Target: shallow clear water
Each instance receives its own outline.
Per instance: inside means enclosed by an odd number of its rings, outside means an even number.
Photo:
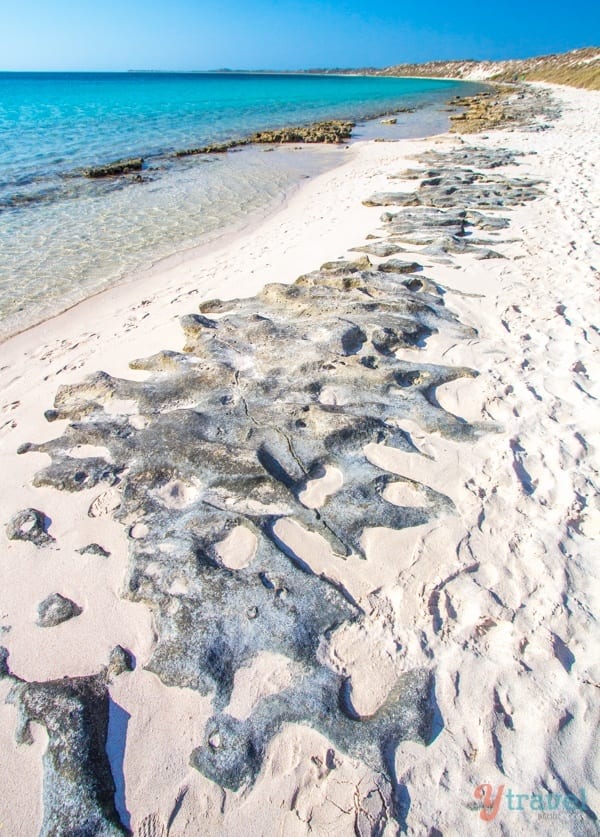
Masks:
[[[444,101],[474,85],[432,80],[325,76],[218,74],[0,74],[0,337],[53,314],[157,259],[195,245],[268,206],[304,176],[313,176],[341,159],[336,149],[266,154],[259,148],[222,156],[174,159],[175,150],[246,136],[255,130],[332,118],[362,119],[386,111],[416,106],[417,112],[401,114],[390,136],[423,135],[445,129]],[[81,176],[82,167],[130,156],[144,156],[143,183],[125,178],[93,181]],[[370,135],[364,125],[356,135]]]

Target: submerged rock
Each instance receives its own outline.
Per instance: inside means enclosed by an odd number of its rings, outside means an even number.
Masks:
[[[33,508],[28,508],[16,513],[6,526],[7,537],[11,540],[18,540],[29,541],[39,548],[55,541],[55,540],[47,531],[50,521],[43,512]]]
[[[38,607],[38,617],[37,624],[41,627],[54,627],[81,614],[82,610],[76,603],[58,593],[54,593],[46,598]]]
[[[117,176],[142,170],[143,164],[143,158],[129,158],[115,161],[107,164],[88,168],[84,172],[85,176],[91,179]]]
[[[184,157],[205,154],[218,154],[225,153],[234,148],[240,147],[247,144],[248,140],[241,139],[239,140],[232,140],[222,143],[215,143],[193,148],[179,150],[175,152],[174,157]]]

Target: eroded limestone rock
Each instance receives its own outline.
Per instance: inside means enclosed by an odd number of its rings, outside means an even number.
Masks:
[[[110,496],[93,513],[113,514],[127,529],[130,545],[124,595],[152,610],[158,639],[147,666],[167,685],[192,688],[213,697],[214,713],[190,762],[223,787],[239,788],[255,781],[270,740],[287,723],[306,723],[325,735],[336,747],[383,773],[394,786],[393,753],[399,741],[407,738],[428,744],[440,728],[432,672],[421,668],[406,671],[374,717],[360,717],[352,706],[352,684],[320,662],[319,647],[340,624],[364,618],[350,592],[326,574],[317,575],[278,533],[277,523],[286,517],[329,543],[333,563],[352,553],[363,557],[363,532],[370,527],[404,528],[453,512],[452,500],[426,486],[419,486],[421,505],[401,507],[384,499],[387,487],[403,479],[369,463],[364,447],[372,441],[419,455],[400,425],[403,418],[453,440],[470,440],[491,427],[470,423],[443,410],[436,397],[436,388],[456,378],[476,375],[473,369],[421,363],[417,352],[438,329],[450,330],[456,338],[474,336],[444,304],[444,289],[425,275],[417,262],[390,259],[377,267],[368,258],[330,262],[290,285],[270,284],[252,299],[208,300],[181,321],[185,343],[182,351],[160,351],[130,364],[149,373],[144,381],[120,379],[101,372],[59,389],[48,419],[68,419],[68,428],[57,439],[21,448],[48,454],[52,460],[35,481],[64,490],[106,483]],[[417,191],[418,204],[383,214],[385,238],[361,249],[377,257],[395,256],[403,244],[433,246],[448,255],[475,247],[473,230],[503,230],[509,222],[492,209],[484,215],[479,208],[491,205],[486,190],[500,190],[505,207],[538,196],[534,183],[482,175],[438,158]],[[226,712],[236,672],[263,651],[286,655],[296,675],[288,687],[259,701],[246,721],[237,720]],[[302,503],[306,485],[332,467],[341,472],[342,484],[317,510]],[[224,546],[239,528],[253,548],[243,560],[224,560]],[[80,460],[68,454],[80,444],[107,448],[109,457]],[[133,663],[124,649],[114,650],[106,677],[127,669]],[[73,679],[63,686],[73,694]],[[403,360],[397,350],[411,350]]]
[[[106,558],[110,557],[111,553],[99,544],[95,543],[91,543],[77,550],[80,555],[84,555],[88,554]]]
[[[42,725],[48,733],[48,745],[43,757],[43,821],[40,833],[41,837],[60,837],[67,834],[72,835],[114,837],[127,833],[121,824],[114,803],[115,786],[106,750],[109,714],[109,696],[104,673],[88,677],[68,678],[46,682],[26,682],[11,674],[8,663],[8,652],[3,647],[0,651],[0,675],[11,680],[13,684],[6,701],[17,706],[19,714],[17,741],[21,744],[31,743],[30,723],[34,722]]]
[[[454,510],[449,498],[424,486],[421,507],[400,507],[384,499],[386,487],[403,479],[369,464],[362,448],[372,441],[414,452],[415,448],[396,422],[405,416],[453,439],[472,438],[484,430],[441,410],[435,398],[436,386],[474,371],[399,360],[395,349],[420,346],[440,327],[470,334],[445,307],[441,288],[422,274],[405,274],[406,264],[390,262],[382,271],[365,262],[340,264],[303,276],[293,285],[269,285],[253,299],[204,302],[200,314],[184,317],[185,352],[161,352],[132,364],[151,373],[145,381],[118,379],[102,373],[59,389],[53,409],[71,422],[61,437],[25,449],[43,451],[52,458],[40,479],[62,490],[75,490],[82,461],[68,455],[75,446],[86,444],[108,448],[111,463],[96,462],[93,473],[120,493],[120,504],[113,513],[129,529],[131,558],[125,584],[126,596],[152,609],[159,639],[147,666],[168,685],[189,687],[213,696],[216,714],[211,722],[233,749],[227,759],[213,757],[214,744],[198,748],[192,762],[222,785],[253,781],[269,739],[287,720],[312,724],[344,751],[363,757],[376,769],[386,770],[381,752],[405,737],[430,740],[431,674],[409,672],[378,719],[353,719],[349,702],[342,699],[344,681],[319,662],[318,647],[340,624],[363,617],[348,591],[317,575],[276,534],[275,523],[285,516],[324,538],[340,560],[351,552],[363,556],[362,535],[366,527],[399,528],[421,524]],[[281,696],[258,707],[245,726],[230,736],[226,710],[236,672],[263,650],[283,654],[293,661],[303,675]],[[224,563],[219,547],[237,527],[246,527],[256,540],[256,551],[244,567],[233,570]],[[300,498],[308,481],[322,474],[328,465],[340,469],[344,484],[317,509],[305,507]],[[115,401],[132,405],[135,421],[110,409]],[[257,751],[249,762],[247,744]]]
[[[130,158],[119,160],[106,164],[89,168],[85,170],[84,174],[89,178],[95,179],[99,178],[112,177],[139,171],[143,168],[143,158]]]
[[[363,202],[367,206],[384,206],[393,205],[409,207],[420,206],[434,207],[442,209],[464,208],[481,209],[494,209],[509,206],[521,205],[540,196],[539,180],[507,178],[501,175],[486,174],[468,169],[445,168],[435,171],[422,172],[424,176],[417,191],[413,192],[386,192],[374,194]]]
[[[58,593],[53,593],[38,605],[38,617],[37,624],[41,627],[47,628],[56,626],[81,614],[82,610],[76,603]]]
[[[55,541],[52,535],[47,531],[50,524],[49,520],[43,512],[33,508],[28,508],[16,513],[9,522],[6,527],[7,537],[11,540],[21,540],[30,542],[39,548]]]

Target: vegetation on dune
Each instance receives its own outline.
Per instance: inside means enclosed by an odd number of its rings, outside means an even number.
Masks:
[[[433,61],[421,64],[402,64],[378,70],[365,70],[366,74],[394,76],[441,77],[469,80],[516,82],[529,81],[542,81],[589,89],[600,89],[600,47],[587,47],[566,53],[550,55],[520,60],[494,61],[459,60],[455,61]]]
[[[543,61],[520,74],[508,71],[492,76],[492,80],[507,81],[517,76],[518,80],[533,81],[542,81],[587,89],[600,90],[600,52],[597,58],[592,60],[575,64],[563,63],[551,60]]]

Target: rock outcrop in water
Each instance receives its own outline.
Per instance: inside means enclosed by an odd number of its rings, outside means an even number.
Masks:
[[[343,142],[350,139],[355,123],[351,121],[331,120],[312,124],[308,126],[293,127],[257,132],[251,136],[250,143],[295,143],[299,142],[310,143],[327,143],[334,144]]]
[[[91,167],[85,170],[84,174],[89,178],[95,179],[99,178],[112,177],[139,171],[143,168],[143,158],[130,158],[115,161],[107,164]]]
[[[251,144],[321,143],[336,144],[344,142],[350,139],[355,123],[350,121],[333,120],[314,123],[306,126],[294,126],[257,132],[245,138],[193,148],[179,150],[175,153],[175,157],[183,157],[201,154],[224,153],[232,149]]]

